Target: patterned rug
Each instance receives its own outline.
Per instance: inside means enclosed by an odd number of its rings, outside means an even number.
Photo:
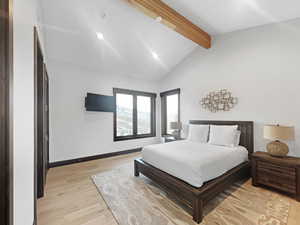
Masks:
[[[92,178],[100,193],[111,210],[119,225],[194,225],[198,224],[192,220],[192,216],[186,212],[182,206],[172,198],[158,186],[142,175],[137,178],[133,176],[133,165],[127,165],[117,169],[99,174],[92,177]],[[242,182],[234,184],[229,188],[217,196],[205,206],[204,219],[201,225],[286,225],[287,223],[290,205],[289,201],[278,194],[264,189],[254,187],[245,183]]]

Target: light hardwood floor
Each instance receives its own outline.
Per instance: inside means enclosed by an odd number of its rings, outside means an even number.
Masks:
[[[104,201],[94,185],[90,177],[100,172],[113,169],[130,162],[133,162],[133,159],[138,157],[140,153],[136,153],[123,156],[119,156],[106,159],[102,159],[83,163],[50,169],[47,180],[46,193],[44,198],[38,201],[38,225],[118,225]],[[291,202],[291,206],[288,225],[300,225],[300,203],[290,198],[286,197]],[[245,185],[251,185],[250,180]]]

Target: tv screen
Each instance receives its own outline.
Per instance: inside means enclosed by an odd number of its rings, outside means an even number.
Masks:
[[[87,93],[87,97],[85,99],[85,106],[87,111],[109,112],[114,112],[115,110],[115,97],[113,96],[108,96],[95,94],[91,93]]]

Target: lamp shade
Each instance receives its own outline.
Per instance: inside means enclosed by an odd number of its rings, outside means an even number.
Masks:
[[[182,127],[180,122],[170,122],[170,128],[174,130],[180,130]]]
[[[265,139],[276,140],[294,140],[295,138],[295,136],[294,127],[281,126],[277,125],[265,125],[264,128],[264,137]]]

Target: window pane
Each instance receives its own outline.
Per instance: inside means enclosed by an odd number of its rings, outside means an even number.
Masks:
[[[132,95],[122,94],[117,94],[116,97],[116,103],[117,107],[116,111],[117,115],[117,136],[124,136],[133,135],[133,97]]]
[[[137,96],[137,118],[138,134],[150,134],[151,132],[151,97]]]
[[[178,122],[178,94],[174,94],[176,95],[171,95],[167,96],[167,133],[170,134],[171,134],[173,130],[171,130],[170,125],[171,122]]]

